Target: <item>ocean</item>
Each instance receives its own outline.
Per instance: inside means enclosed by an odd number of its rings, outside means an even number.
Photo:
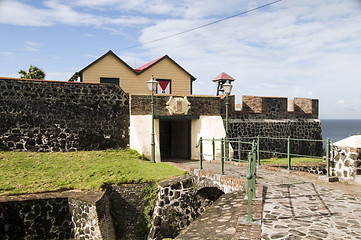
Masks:
[[[361,134],[361,119],[321,119],[322,134],[323,140],[325,140],[329,137],[332,142],[335,142],[356,134]]]

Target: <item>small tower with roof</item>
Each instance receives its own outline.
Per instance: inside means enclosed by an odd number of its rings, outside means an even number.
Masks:
[[[220,93],[220,92],[224,93],[223,86],[227,81],[230,83],[236,80],[227,74],[223,72],[222,73],[215,77],[215,78],[211,80],[216,83],[217,91],[216,95],[218,96]]]

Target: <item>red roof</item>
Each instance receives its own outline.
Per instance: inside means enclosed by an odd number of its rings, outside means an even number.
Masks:
[[[134,70],[136,74],[140,74],[142,73],[153,66],[158,63],[164,59],[168,59],[187,74],[189,75],[192,81],[196,80],[197,79],[184,69],[172,59],[167,55],[165,55],[161,57],[146,64],[142,66],[135,69]]]
[[[215,77],[212,81],[225,80],[233,81],[236,80],[227,74],[223,72],[222,73]]]
[[[146,64],[142,66],[135,69],[134,68],[135,72],[141,72],[146,69],[150,67],[154,64],[161,60],[162,59],[168,55],[165,55],[161,57]]]

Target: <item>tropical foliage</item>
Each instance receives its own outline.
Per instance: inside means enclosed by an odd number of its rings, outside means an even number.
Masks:
[[[30,65],[28,72],[24,71],[26,70],[19,70],[20,78],[33,79],[43,79],[45,78],[45,74],[43,70],[35,66]]]

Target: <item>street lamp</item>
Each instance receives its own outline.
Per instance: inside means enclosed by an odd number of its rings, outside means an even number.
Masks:
[[[231,92],[233,86],[230,84],[228,80],[227,81],[227,82],[223,84],[223,90],[226,96],[226,140],[225,142],[226,146],[225,151],[226,149],[226,154],[227,160],[229,157],[229,151],[228,140],[229,136],[228,125],[228,112],[229,100],[229,96]]]
[[[152,93],[151,97],[151,101],[152,119],[152,125],[151,142],[151,163],[155,163],[155,141],[154,124],[154,92],[156,91],[158,83],[159,82],[154,79],[153,74],[151,78],[149,81],[147,81],[148,88],[151,92]]]

